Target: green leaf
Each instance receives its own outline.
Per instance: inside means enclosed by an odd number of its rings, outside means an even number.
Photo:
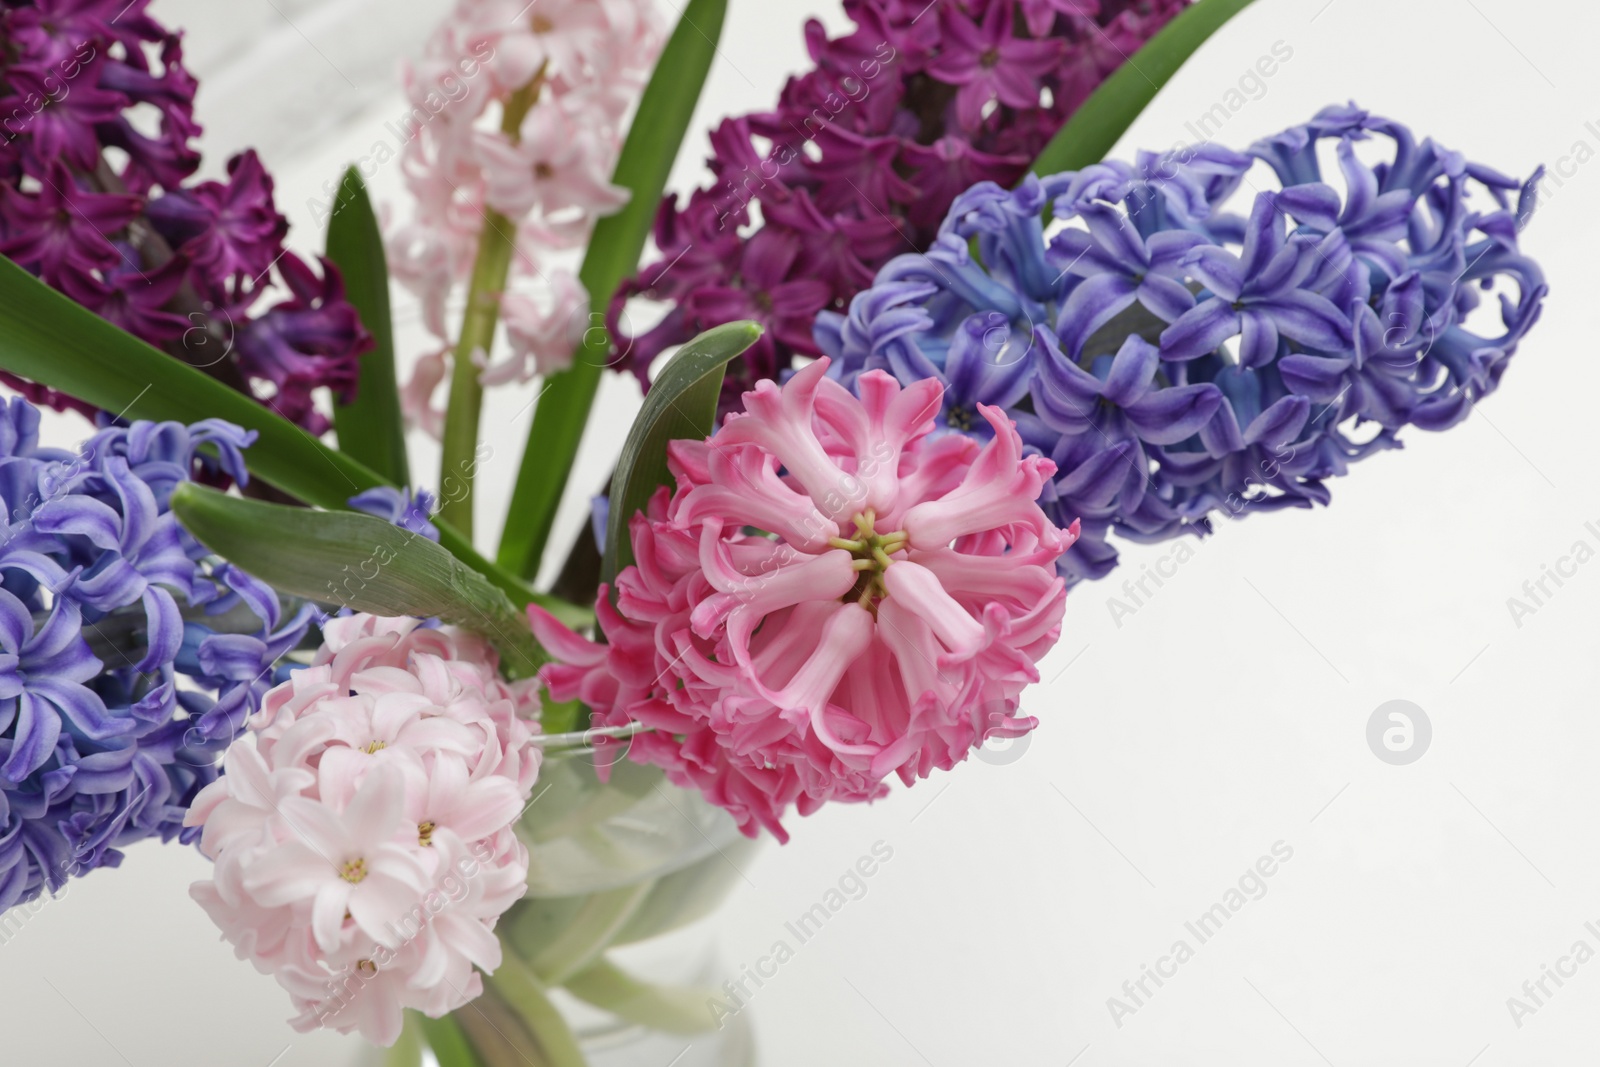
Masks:
[[[1076,170],[1105,159],[1124,132],[1190,56],[1220,27],[1254,0],[1202,0],[1186,8],[1115,71],[1093,92],[1043,150],[1030,171],[1041,176]]]
[[[707,1006],[717,1003],[722,992],[714,987],[672,986],[643,982],[602,958],[566,981],[565,988],[576,997],[622,1018],[655,1031],[683,1035],[694,1035],[718,1029],[717,1014]]]
[[[638,265],[667,180],[692,117],[720,37],[727,0],[690,0],[655,68],[628,134],[612,181],[631,191],[630,200],[621,211],[598,222],[579,275],[590,297],[591,323],[569,369],[551,377],[535,411],[497,557],[501,567],[530,581],[535,576],[582,437],[604,368],[612,361],[611,340],[601,319],[619,285]]]
[[[374,516],[351,512],[320,511],[236,497],[185,481],[172,494],[171,508],[180,521],[204,546],[282,592],[381,616],[432,616],[480,634],[500,651],[502,666],[511,677],[529,677],[543,660],[528,627],[509,598],[480,574],[432,541]]]
[[[432,1019],[418,1012],[410,1012],[407,1017],[416,1021],[429,1048],[442,1067],[482,1067],[482,1063],[453,1017],[448,1015],[438,1019]]]
[[[359,386],[352,403],[335,405],[335,423],[340,449],[398,486],[411,485],[394,361],[394,350],[387,264],[380,230],[358,168],[351,166],[343,178],[326,238],[326,256],[341,269],[348,299],[375,340],[374,347],[360,358]]]
[[[328,447],[270,409],[135,338],[46,285],[8,259],[0,255],[0,368],[131,419],[168,420],[190,423],[214,416],[258,433],[258,439],[244,454],[251,473],[304,502],[330,509],[345,509],[350,496],[388,482],[352,457]],[[537,595],[522,582],[482,558],[458,532],[440,523],[441,544],[507,594],[519,606],[536,601],[572,625],[582,625],[588,613],[556,599]]]
[[[607,583],[634,561],[628,526],[633,515],[644,509],[657,487],[673,484],[667,461],[667,444],[674,439],[703,439],[712,433],[726,364],[747,350],[763,334],[760,325],[743,320],[716,327],[685,343],[660,370],[628,435],[617,464],[611,488],[602,581]]]

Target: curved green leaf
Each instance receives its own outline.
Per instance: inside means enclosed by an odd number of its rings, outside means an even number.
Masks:
[[[714,430],[717,404],[727,363],[747,350],[763,334],[760,325],[743,320],[713,328],[683,345],[660,370],[628,435],[617,464],[611,488],[602,581],[610,583],[617,573],[634,562],[628,524],[633,515],[644,508],[657,487],[673,484],[667,461],[667,444],[674,439],[703,439]]]
[[[328,447],[280,415],[193,368],[149,346],[52,289],[8,259],[0,255],[0,368],[131,419],[170,420],[191,423],[207,418],[221,418],[260,435],[244,455],[252,474],[304,502],[330,509],[345,509],[350,496],[388,482],[356,459]],[[556,599],[537,595],[517,578],[488,562],[456,531],[440,523],[441,544],[463,562],[485,576],[520,606],[536,601],[574,626],[582,623],[588,613]]]
[[[1254,0],[1202,0],[1185,9],[1111,74],[1073,114],[1064,127],[1054,136],[1030,169],[1039,176],[1077,170],[1105,159],[1116,142],[1178,69],[1212,34]]]
[[[437,1019],[429,1018],[419,1012],[408,1012],[408,1018],[415,1020],[429,1049],[442,1067],[483,1067],[483,1062],[478,1056],[452,1016],[447,1015]]]
[[[570,369],[552,376],[536,407],[498,554],[499,565],[528,580],[535,577],[605,366],[612,361],[611,340],[601,318],[618,286],[638,265],[673,163],[692,117],[720,37],[727,0],[690,0],[657,64],[628,133],[613,180],[632,194],[621,212],[598,221],[579,275],[589,295],[591,319]]]
[[[326,237],[326,255],[342,272],[347,297],[374,338],[374,347],[361,357],[357,392],[350,404],[336,404],[334,418],[340,449],[398,486],[411,485],[395,368],[388,274],[381,232],[358,168],[351,166],[344,175]]]
[[[277,589],[328,605],[384,616],[432,616],[480,634],[500,651],[502,666],[511,677],[529,677],[543,661],[528,627],[509,598],[486,578],[425,537],[367,514],[311,510],[233,496],[185,481],[172,493],[171,510],[202,545]]]

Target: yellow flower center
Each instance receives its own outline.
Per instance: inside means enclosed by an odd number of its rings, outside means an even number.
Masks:
[[[363,881],[367,874],[364,858],[359,858],[345,862],[342,868],[340,874],[343,879],[354,884]]]
[[[828,540],[833,547],[850,552],[853,557],[852,568],[859,573],[857,581],[841,600],[855,603],[875,612],[876,603],[888,594],[882,576],[894,561],[892,557],[907,547],[908,535],[902,531],[879,535],[874,528],[876,517],[874,509],[870,508],[852,518],[857,532],[856,538],[833,537]]]
[[[431,845],[431,838],[436,826],[434,822],[430,821],[425,821],[418,824],[418,835],[419,845],[426,847]]]

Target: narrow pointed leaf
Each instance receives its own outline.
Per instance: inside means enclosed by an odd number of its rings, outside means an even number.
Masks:
[[[628,435],[617,464],[611,488],[602,580],[608,583],[634,560],[628,527],[631,517],[644,508],[658,487],[673,484],[667,461],[667,444],[674,439],[703,439],[714,431],[717,405],[727,363],[747,350],[762,334],[760,325],[743,320],[715,327],[683,345],[660,370]]]
[[[252,474],[304,502],[330,509],[346,509],[349,497],[388,482],[354,458],[330,448],[275,412],[128,334],[46,285],[8,259],[0,255],[0,368],[63,392],[125,418],[191,423],[208,418],[221,418],[260,435],[244,455]],[[570,621],[582,621],[588,614],[555,599],[537,595],[519,579],[487,562],[456,530],[439,523],[442,545],[521,605],[534,601]]]
[[[352,403],[335,405],[335,423],[340,449],[396,485],[410,486],[410,479],[396,376],[387,264],[380,228],[358,169],[353,166],[345,173],[329,225],[326,243],[327,257],[341,269],[348,299],[375,340],[374,347],[361,357],[358,387]]]
[[[187,481],[174,490],[171,507],[181,523],[207,548],[281,591],[333,606],[389,617],[407,616],[434,617],[480,634],[500,651],[503,667],[513,678],[531,676],[542,660],[528,627],[509,598],[480,574],[432,541],[373,516],[352,512],[320,511],[231,496]]]
[[[1105,159],[1117,141],[1172,76],[1209,37],[1254,0],[1202,0],[1184,9],[1101,83],[1048,144],[1030,169],[1040,176],[1076,170]]]
[[[630,191],[632,197],[619,213],[598,221],[579,275],[589,295],[592,324],[575,354],[572,368],[552,376],[535,410],[498,555],[502,568],[530,580],[535,577],[604,369],[612,359],[610,336],[599,322],[619,285],[638,265],[668,177],[698,101],[721,32],[727,0],[690,0],[656,66],[628,134],[612,181]]]

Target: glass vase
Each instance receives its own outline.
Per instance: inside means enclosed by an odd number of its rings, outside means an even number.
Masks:
[[[538,783],[518,830],[531,855],[527,895],[502,917],[496,929],[504,951],[503,964],[484,980],[484,995],[441,1020],[409,1012],[401,1042],[368,1061],[393,1067],[662,1067],[751,1067],[756,1060],[747,1017],[713,1010],[723,999],[712,925],[704,922],[740,877],[739,865],[754,847],[727,814],[698,795],[669,784],[660,770],[618,759],[623,742],[547,754]]]

